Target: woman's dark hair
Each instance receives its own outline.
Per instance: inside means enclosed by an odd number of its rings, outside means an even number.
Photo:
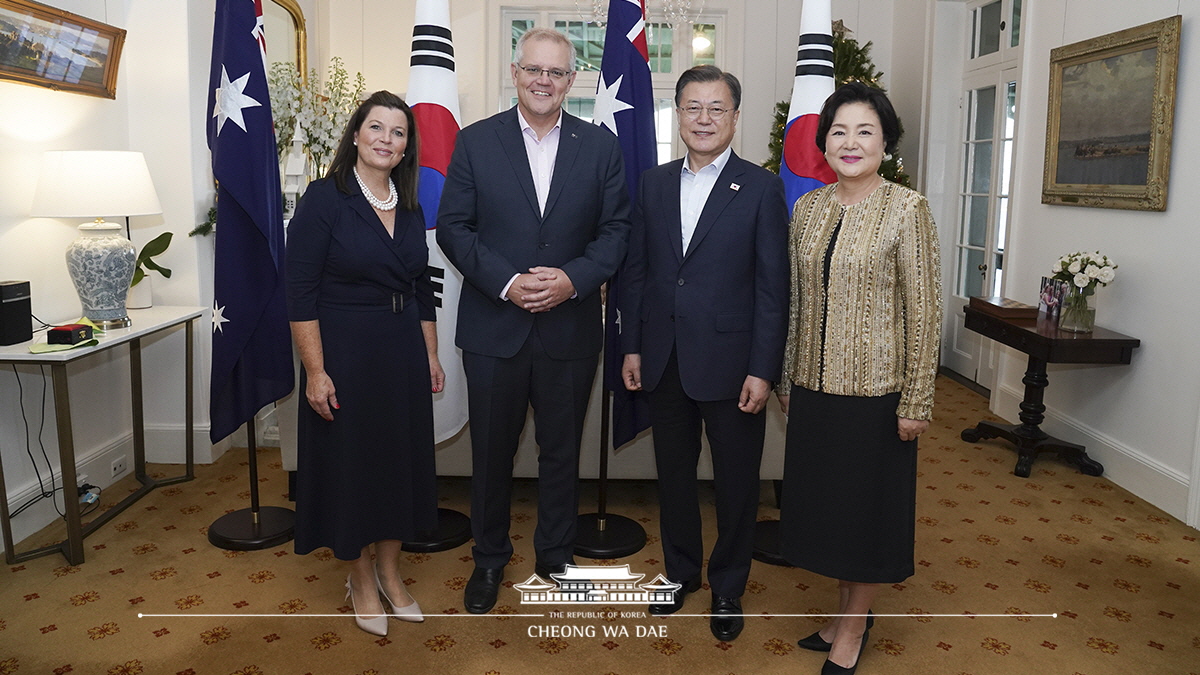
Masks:
[[[871,107],[879,117],[885,144],[884,152],[890,154],[896,152],[901,131],[899,120],[892,105],[884,92],[857,81],[852,81],[840,87],[825,100],[819,116],[816,137],[816,144],[823,153],[826,149],[826,139],[837,111],[844,105],[854,103],[865,103]]]
[[[345,193],[353,193],[351,188],[356,182],[352,177],[358,156],[354,140],[355,132],[359,131],[372,109],[377,106],[401,110],[406,116],[408,125],[407,144],[401,161],[389,173],[396,186],[402,209],[413,211],[418,208],[419,136],[414,115],[410,107],[398,96],[384,89],[374,93],[362,103],[351,116],[330,165],[326,177],[332,176],[339,190]]]

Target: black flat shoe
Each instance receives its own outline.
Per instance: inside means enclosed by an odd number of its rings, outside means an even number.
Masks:
[[[503,568],[488,568],[476,567],[466,586],[464,594],[464,605],[468,612],[476,614],[484,614],[490,611],[496,604],[499,586],[503,578]]]
[[[712,616],[710,620],[710,630],[717,639],[724,642],[730,642],[737,638],[744,626],[744,621],[740,598],[714,596],[712,603]]]
[[[696,591],[700,588],[700,580],[698,577],[687,581],[675,582],[680,584],[680,588],[673,593],[674,601],[667,604],[653,604],[649,605],[649,614],[657,616],[663,616],[673,614],[681,609],[687,595]]]
[[[830,652],[832,644],[824,640],[820,635],[820,630],[812,634],[797,641],[797,645],[802,648],[813,651],[822,652]],[[865,628],[869,631],[874,625],[874,614],[869,610]]]
[[[860,649],[855,664],[849,667],[843,667],[827,659],[824,663],[821,671],[821,675],[853,675],[861,661],[862,656],[868,641],[869,635],[869,631],[863,633],[861,640]]]

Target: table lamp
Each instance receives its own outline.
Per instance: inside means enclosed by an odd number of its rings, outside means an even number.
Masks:
[[[66,253],[68,270],[80,299],[83,315],[101,328],[127,327],[131,325],[126,309],[126,298],[134,271],[136,254],[133,244],[121,232],[121,225],[103,220],[103,216],[129,216],[158,214],[162,212],[143,154],[139,152],[117,151],[50,151],[44,153],[31,211],[33,217],[68,218],[95,217],[94,222],[78,225],[80,234],[69,246]]]

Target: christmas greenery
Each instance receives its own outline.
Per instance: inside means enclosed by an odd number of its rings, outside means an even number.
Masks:
[[[883,73],[877,70],[870,57],[871,42],[861,45],[854,39],[846,35],[847,31],[841,20],[833,22],[833,39],[835,88],[851,81],[859,81],[872,87],[886,91],[880,84]],[[783,141],[790,101],[782,101],[776,104],[771,136],[768,148],[770,156],[761,166],[779,174],[783,148]],[[910,177],[904,172],[902,160],[898,155],[889,157],[881,164],[880,173],[885,179],[910,187]],[[901,123],[899,136],[903,137],[903,127]]]

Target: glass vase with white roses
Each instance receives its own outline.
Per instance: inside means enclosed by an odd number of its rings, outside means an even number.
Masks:
[[[1067,282],[1068,292],[1062,303],[1059,318],[1059,328],[1066,331],[1085,333],[1092,332],[1095,324],[1095,309],[1090,306],[1090,299],[1095,293],[1096,288],[1105,286],[1114,280],[1117,266],[1109,257],[1098,252],[1076,252],[1061,257],[1052,266],[1052,278]]]

